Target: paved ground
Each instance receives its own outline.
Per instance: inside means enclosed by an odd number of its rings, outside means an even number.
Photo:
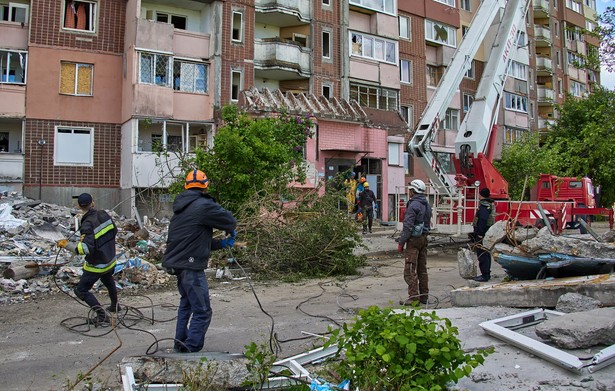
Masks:
[[[158,339],[160,349],[171,347],[172,342],[164,339],[174,336],[175,307],[179,300],[174,288],[137,296],[127,292],[121,292],[121,304],[135,308],[146,319],[155,318],[154,322],[135,319],[130,328],[94,329],[81,333],[69,330],[63,324],[78,325],[88,313],[80,303],[64,295],[58,295],[42,300],[0,308],[0,377],[3,390],[57,390],[75,382],[80,375],[92,370],[93,380],[115,389],[120,389],[119,364],[124,357],[144,355],[155,350]],[[317,339],[284,341],[304,337],[302,331],[319,334],[325,332],[328,327],[351,319],[358,309],[373,305],[385,306],[394,305],[406,294],[402,276],[403,264],[392,238],[393,231],[381,231],[365,237],[367,252],[373,255],[361,275],[342,279],[315,280],[298,283],[254,283],[254,293],[246,280],[220,282],[211,280],[211,290],[214,318],[206,340],[205,351],[241,353],[247,343],[268,341],[272,325],[282,347],[281,358],[310,350],[318,343]],[[519,312],[516,308],[450,308],[449,291],[467,283],[457,273],[456,250],[448,250],[451,240],[440,239],[432,245],[429,257],[430,290],[432,294],[430,308],[436,308],[438,315],[448,317],[459,330],[460,339],[467,350],[490,346],[496,346],[496,353],[489,357],[485,366],[479,368],[459,384],[460,389],[477,390],[574,390],[582,388],[596,390],[615,390],[615,365],[593,374],[576,375],[488,336],[478,326],[479,322]],[[263,308],[274,319],[273,323],[260,309],[255,294]],[[496,279],[505,275],[494,265]],[[594,354],[586,350],[582,355]]]

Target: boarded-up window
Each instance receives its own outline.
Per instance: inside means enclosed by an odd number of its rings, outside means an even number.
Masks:
[[[56,127],[55,131],[54,154],[54,165],[85,166],[93,166],[94,128],[72,128]]]
[[[80,64],[76,63],[62,62],[61,65],[60,92],[62,94],[92,96],[93,65],[89,64]]]

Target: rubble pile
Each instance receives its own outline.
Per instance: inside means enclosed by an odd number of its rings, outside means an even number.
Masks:
[[[65,238],[76,242],[78,233],[76,232],[81,216],[78,209],[43,202],[26,198],[18,193],[3,193],[0,197],[0,284],[0,305],[16,303],[62,290],[66,292],[71,291],[78,281],[82,271],[83,257],[76,256],[56,246],[56,241]],[[118,234],[116,239],[117,265],[115,271],[115,278],[119,289],[143,288],[165,285],[169,280],[169,275],[155,266],[161,262],[165,247],[168,220],[147,220],[146,227],[141,227],[136,220],[119,215],[113,211],[109,211],[118,228]],[[101,284],[94,289],[105,288]]]

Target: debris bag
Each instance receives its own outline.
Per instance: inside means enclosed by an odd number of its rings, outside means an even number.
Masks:
[[[458,268],[460,276],[465,279],[471,279],[477,275],[477,264],[478,262],[476,254],[472,251],[466,248],[461,248],[458,252],[457,256],[458,260]]]
[[[15,218],[11,213],[12,211],[12,205],[6,204],[0,204],[0,231],[5,231],[11,234],[17,234],[21,232],[28,227],[29,223],[25,220]]]

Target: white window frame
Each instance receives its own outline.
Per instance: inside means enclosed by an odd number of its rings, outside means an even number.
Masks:
[[[333,96],[333,87],[331,83],[323,83],[321,88],[322,94],[322,96],[326,97],[327,99],[331,99]],[[326,89],[330,90],[328,94],[325,94],[325,89]]]
[[[400,15],[398,18],[399,32],[399,37],[403,39],[410,40],[411,38],[411,21],[410,17]]]
[[[460,8],[467,11],[471,11],[471,0],[460,0]]]
[[[66,14],[65,16],[66,8],[66,0],[62,0],[62,16],[61,25],[63,30],[91,33],[96,33],[97,31],[98,18],[99,8],[99,1],[81,0],[74,0],[73,3],[77,2],[80,3],[90,3],[90,11],[88,17],[90,24],[90,29],[82,29],[65,27]]]
[[[409,126],[413,126],[414,122],[414,108],[411,104],[410,106],[400,106],[400,114],[406,121],[406,122]]]
[[[508,110],[525,113],[527,113],[528,107],[528,101],[527,97],[514,94],[509,92],[505,92],[505,108]]]
[[[566,7],[574,11],[575,12],[582,14],[582,5],[581,3],[574,0],[566,0]]]
[[[232,11],[231,18],[231,41],[235,43],[242,43],[244,39],[244,16],[243,12],[239,11]],[[236,30],[236,26],[235,25],[236,23],[235,18],[237,14],[239,17],[239,25],[237,29],[239,32],[239,38],[234,38],[234,30]]]
[[[443,123],[443,127],[444,129],[453,130],[458,130],[459,128],[459,110],[457,109],[453,109],[449,108],[446,110],[445,117]]]
[[[322,0],[322,4],[323,6],[327,6],[327,7],[331,6],[331,4],[330,0]]]
[[[139,69],[138,80],[139,84],[146,84],[172,88],[173,85],[172,81],[173,61],[173,57],[168,54],[149,52],[143,51],[139,51],[139,64],[138,62]],[[158,57],[167,57],[166,76],[166,81],[157,82],[156,77],[156,70],[158,59]],[[152,60],[150,66],[149,73],[150,71],[150,81],[144,81],[143,77],[144,77],[142,58],[144,55],[151,56]]]
[[[391,166],[398,166],[402,165],[401,156],[402,147],[401,149],[402,144],[398,143],[389,142],[388,145],[388,165]]]
[[[187,30],[188,24],[188,16],[166,12],[156,11],[156,15],[155,18],[156,22],[164,23],[168,24],[173,25],[174,28],[182,30]],[[182,29],[177,27],[172,23],[172,19],[173,17],[177,17],[182,18],[185,20],[185,28]],[[159,15],[165,15],[167,16],[167,20],[166,22],[158,20]]]
[[[527,43],[527,36],[525,32],[523,31],[518,31],[517,40],[517,46],[520,47],[525,47]]]
[[[576,97],[583,97],[586,92],[586,87],[584,83],[582,83],[572,80],[570,80],[569,90],[570,94]]]
[[[380,87],[361,84],[353,84],[350,85],[350,95],[351,99],[355,99],[360,105],[383,110],[392,110],[396,111],[399,110],[399,95],[397,90]],[[383,102],[386,103],[386,107],[381,107]],[[363,100],[366,104],[362,104]],[[365,97],[365,100],[360,98]],[[369,104],[373,102],[375,104]]]
[[[349,0],[350,5],[360,6],[361,7],[393,15],[396,15],[397,9],[395,2],[395,0]]]
[[[0,56],[2,63],[0,67],[4,72],[0,76],[0,84],[16,84],[25,85],[27,81],[28,51],[8,50],[0,49]],[[21,68],[17,68],[11,67],[11,58],[15,55],[19,56],[19,61],[20,65],[23,64]],[[21,69],[23,78],[23,81],[16,81],[17,71],[19,69]],[[15,71],[13,75],[11,75],[11,71]],[[14,76],[13,80],[11,82],[11,76]]]
[[[78,127],[56,126],[54,133],[54,166],[79,166],[92,167],[94,158],[94,128],[90,127]]]
[[[191,61],[187,61],[175,58],[173,61],[173,90],[178,91],[192,93],[204,94],[208,93],[208,81],[209,65],[205,63]],[[175,68],[175,64],[179,64],[180,70],[179,85],[176,85]],[[199,82],[201,79],[198,74],[198,69],[203,66],[203,75],[202,79],[203,87],[201,90],[199,87]],[[181,75],[186,74],[186,79]]]
[[[456,47],[456,30],[454,27],[427,19],[425,19],[425,39],[429,41],[441,44],[452,47]],[[439,35],[435,32],[436,28],[442,28],[447,31],[447,35],[446,40],[437,39]]]
[[[400,82],[402,83],[409,84],[413,84],[413,76],[412,61],[403,59],[401,60],[400,61]]]
[[[474,95],[463,93],[463,97],[462,98],[463,102],[462,103],[463,111],[464,113],[469,111],[474,100]]]
[[[366,58],[378,61],[397,65],[398,51],[397,41],[393,41],[376,36],[366,34],[354,31],[349,31],[349,38],[351,46],[351,56]],[[387,54],[387,50],[393,48],[393,54],[394,58],[388,58]],[[379,53],[378,46],[380,46],[382,53],[382,55],[377,54]]]
[[[64,64],[75,65],[75,74],[72,92],[64,92],[60,91],[60,94],[66,95],[81,96],[92,96],[93,94],[94,68],[93,64],[76,63],[69,61],[61,61],[60,63],[61,69]],[[79,68],[89,68],[91,71],[90,76],[90,80],[89,93],[79,93],[78,89],[79,81]],[[60,84],[62,81],[62,70],[60,73]]]
[[[475,79],[475,62],[472,60],[470,64],[470,68],[465,72],[464,77],[467,78],[471,79]]]
[[[231,72],[231,81],[230,100],[233,102],[237,102],[239,99],[239,95],[241,91],[243,88],[243,72],[240,70],[236,69],[232,69]],[[239,79],[239,83],[237,85],[237,90],[235,98],[233,95],[234,95],[233,89],[235,88],[234,80],[235,78],[235,75],[238,75]]]
[[[8,14],[8,19],[1,19],[9,22],[22,23],[26,25],[29,23],[29,5],[20,3],[9,2],[8,4],[0,4],[0,10],[2,13],[6,7]],[[24,15],[23,20],[15,18],[17,16],[12,14],[16,13],[16,9],[20,9],[24,10]]]
[[[331,60],[332,56],[331,43],[331,31],[323,30],[322,33],[322,44],[321,42],[322,50],[322,56],[324,59]]]
[[[441,3],[447,5],[451,7],[455,7],[455,0],[433,0],[439,3]]]
[[[528,69],[527,65],[523,64],[513,60],[511,60],[509,64],[509,66],[508,75],[514,78],[521,80],[527,81],[528,77],[527,78],[527,73]]]

